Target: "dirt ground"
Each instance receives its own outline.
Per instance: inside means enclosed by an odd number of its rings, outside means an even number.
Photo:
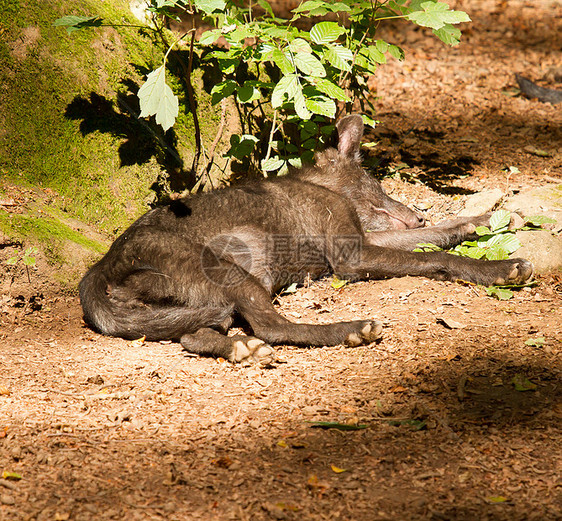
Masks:
[[[137,343],[96,335],[83,324],[77,297],[55,291],[40,260],[28,279],[23,267],[13,278],[4,270],[0,298],[0,473],[0,520],[7,520],[344,520],[562,520],[561,418],[562,275],[539,276],[539,286],[518,291],[512,300],[499,301],[487,296],[483,288],[412,278],[350,284],[336,291],[327,280],[317,281],[277,300],[279,311],[290,319],[318,323],[375,317],[386,324],[382,342],[358,348],[278,348],[278,361],[269,368],[235,366],[225,361],[189,356],[175,343]],[[562,65],[562,5],[555,1],[467,1],[450,2],[468,11],[474,22],[468,27],[462,45],[452,50],[403,24],[387,27],[381,36],[402,45],[408,61],[385,65],[371,83],[377,94],[379,126],[370,137],[379,144],[373,166],[390,165],[398,174],[384,181],[389,192],[436,221],[461,209],[466,194],[497,186],[509,192],[562,180],[562,109],[516,96],[514,74],[518,72],[545,86],[562,88],[548,71]],[[336,422],[340,428],[321,429],[312,422]],[[1,264],[14,250],[6,245],[0,251]]]

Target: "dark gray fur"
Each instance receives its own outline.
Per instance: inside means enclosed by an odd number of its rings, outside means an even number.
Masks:
[[[473,236],[475,226],[488,223],[488,216],[453,220],[437,226],[425,228],[423,219],[410,209],[386,195],[379,182],[361,168],[359,149],[364,126],[359,116],[348,116],[338,122],[339,146],[317,154],[315,165],[284,177],[241,185],[190,196],[150,211],[135,222],[115,241],[106,255],[88,271],[80,284],[80,297],[86,321],[101,333],[132,339],[144,336],[151,340],[179,339],[188,351],[236,360],[268,360],[273,352],[264,342],[275,344],[316,345],[358,344],[372,341],[380,335],[380,324],[373,321],[358,321],[325,325],[294,324],[279,315],[271,304],[271,294],[288,284],[333,273],[345,279],[374,279],[412,275],[444,280],[460,279],[487,285],[506,282],[522,282],[531,276],[533,266],[525,260],[481,261],[439,253],[411,253],[417,242],[431,242],[445,249]],[[258,338],[224,335],[235,312],[243,316]]]

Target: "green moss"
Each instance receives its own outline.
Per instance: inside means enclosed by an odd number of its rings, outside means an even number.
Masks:
[[[138,109],[132,93],[142,83],[145,73],[162,63],[163,53],[146,34],[134,29],[104,27],[73,32],[70,36],[64,28],[52,26],[53,20],[66,15],[100,15],[109,22],[139,24],[129,11],[129,0],[113,0],[106,2],[68,0],[64,2],[29,0],[0,0],[0,24],[2,28],[0,47],[0,172],[9,179],[55,190],[59,196],[52,201],[56,208],[95,226],[113,236],[149,208],[155,197],[151,187],[162,175],[164,151],[144,126],[140,126],[134,114]],[[219,108],[211,106],[209,95],[203,91],[200,71],[194,73],[204,144],[213,142],[219,119]],[[186,109],[184,98],[175,130],[178,142],[177,150],[187,166],[191,163],[194,146],[193,118]],[[169,77],[177,94],[183,94],[181,82],[170,73]],[[140,157],[143,147],[149,152]],[[129,156],[123,161],[124,148]]]
[[[4,212],[0,212],[0,230],[9,235],[15,237],[26,238],[37,241],[46,245],[53,251],[53,240],[62,243],[67,241],[71,241],[80,246],[94,251],[98,253],[104,253],[107,249],[106,245],[85,236],[61,222],[53,218],[19,214],[8,214]]]
[[[120,167],[119,150],[128,134],[134,134],[135,128],[127,129],[127,117],[122,117],[116,129],[110,127],[116,121],[107,121],[99,126],[99,130],[86,128],[92,122],[68,113],[70,104],[82,100],[87,104],[92,92],[106,102],[117,118],[121,114],[114,101],[117,92],[125,90],[124,83],[140,83],[141,79],[137,71],[153,61],[154,45],[134,29],[118,32],[110,28],[78,31],[68,35],[63,28],[51,26],[54,19],[67,14],[99,14],[114,22],[134,21],[128,10],[128,1],[103,2],[29,2],[20,7],[18,2],[4,0],[0,6],[4,37],[0,43],[0,85],[3,93],[0,108],[0,171],[9,178],[26,180],[32,184],[55,189],[61,196],[61,208],[111,233],[121,229],[147,209],[153,195],[149,189],[161,172],[152,162]],[[26,39],[22,28],[32,27],[35,39]],[[107,119],[107,114],[100,114],[100,120]],[[16,44],[20,45],[19,52],[14,51]],[[97,107],[92,105],[90,117]],[[130,117],[132,128],[136,122]]]
[[[19,18],[19,14],[21,9],[21,2],[18,0],[0,0],[0,26],[6,27],[10,23],[17,23]]]

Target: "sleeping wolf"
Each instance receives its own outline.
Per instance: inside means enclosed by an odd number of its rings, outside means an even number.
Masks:
[[[189,352],[225,358],[234,362],[249,361],[267,362],[273,358],[272,344],[325,346],[343,344],[358,345],[375,341],[381,334],[381,324],[373,320],[361,320],[323,325],[295,324],[278,314],[271,303],[272,294],[289,284],[330,274],[349,280],[377,279],[410,275],[430,277],[439,280],[464,280],[485,285],[524,282],[532,275],[532,265],[524,259],[486,261],[450,255],[444,252],[412,253],[417,243],[429,241],[445,249],[474,236],[475,226],[488,224],[489,216],[458,219],[427,228],[422,217],[385,194],[379,182],[362,169],[359,152],[363,129],[362,117],[351,114],[337,122],[339,145],[317,154],[314,165],[282,177],[243,184],[186,197],[150,211],[135,222],[115,241],[106,255],[88,271],[80,284],[80,297],[86,321],[101,333],[131,339],[143,336],[150,340],[175,339]],[[226,336],[235,312],[248,322],[255,336]]]

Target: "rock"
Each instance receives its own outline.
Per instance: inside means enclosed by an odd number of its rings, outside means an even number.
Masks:
[[[513,256],[524,258],[532,262],[536,273],[541,274],[554,271],[562,270],[562,237],[558,234],[554,234],[548,230],[539,230],[535,231],[518,231],[516,235],[523,245]]]
[[[467,197],[465,204],[465,208],[459,213],[459,217],[465,217],[481,215],[492,210],[500,201],[505,194],[498,188],[490,190],[486,190]]]
[[[513,212],[512,227],[517,228],[524,226],[524,217],[539,216],[544,216],[556,219],[556,224],[546,226],[550,229],[517,232],[517,236],[523,246],[514,253],[512,257],[519,257],[527,259],[533,263],[536,274],[542,274],[554,271],[562,270],[562,184],[549,184],[544,186],[523,191],[507,199],[501,207]],[[491,211],[501,200],[504,194],[499,188],[481,192],[468,197],[464,208],[458,216],[475,216]]]
[[[544,186],[525,191],[509,198],[504,206],[508,210],[519,213],[524,216],[544,215],[556,219],[557,223],[553,228],[558,231],[562,230],[562,184],[550,184]]]
[[[0,494],[0,503],[6,505],[13,505],[15,504],[15,500],[13,497],[13,496],[6,494]]]
[[[508,210],[518,213],[526,217],[541,215],[553,218],[557,221],[552,230],[544,230],[517,232],[517,236],[523,245],[514,255],[528,259],[534,264],[536,273],[544,273],[552,271],[562,270],[562,237],[560,233],[562,229],[562,184],[550,184],[522,192],[508,199],[504,206]]]

